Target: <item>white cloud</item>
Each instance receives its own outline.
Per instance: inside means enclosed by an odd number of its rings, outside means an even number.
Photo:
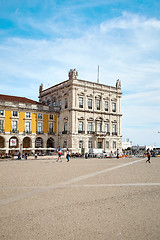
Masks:
[[[46,88],[68,78],[68,72],[70,68],[77,68],[79,74],[79,78],[93,81],[97,81],[97,66],[100,65],[100,82],[109,85],[114,85],[118,77],[122,82],[122,92],[125,92],[122,96],[123,124],[124,134],[136,139],[136,134],[141,133],[140,129],[136,129],[137,126],[143,127],[146,132],[150,131],[150,141],[154,142],[155,136],[151,134],[151,130],[147,130],[150,125],[155,133],[160,116],[158,109],[160,101],[160,83],[159,79],[160,71],[160,51],[159,46],[160,40],[160,22],[156,19],[148,19],[142,16],[131,14],[125,12],[118,18],[112,19],[103,23],[99,26],[86,29],[80,37],[76,37],[72,34],[70,38],[51,38],[55,40],[37,40],[21,38],[10,38],[5,42],[1,42],[0,53],[0,64],[1,80],[0,87],[3,94],[15,94],[20,96],[23,92],[27,97],[31,97],[38,100],[38,88],[42,81]],[[42,29],[46,27],[47,32],[50,27],[50,22],[45,22],[42,26],[35,22],[31,26]],[[145,142],[147,136],[143,137],[143,133],[140,139]],[[29,90],[25,92],[25,84],[27,90],[29,85]]]
[[[115,29],[119,29],[130,30],[130,29],[135,30],[143,30],[143,31],[150,28],[151,29],[160,30],[160,21],[154,18],[147,19],[146,17],[130,13],[127,12],[123,12],[122,16],[118,17],[114,19],[108,20],[107,21],[102,23],[100,27],[102,34]]]

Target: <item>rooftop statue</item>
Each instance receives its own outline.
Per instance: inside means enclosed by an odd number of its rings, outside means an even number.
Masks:
[[[121,89],[121,81],[118,79],[116,82],[116,87],[117,89]]]
[[[77,73],[76,69],[70,69],[69,73],[68,74],[69,79],[77,79],[78,75],[78,71]]]
[[[41,84],[39,88],[39,93],[40,93],[44,90],[44,86],[41,82]]]

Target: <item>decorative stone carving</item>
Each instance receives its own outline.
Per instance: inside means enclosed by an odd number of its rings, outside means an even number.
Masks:
[[[117,89],[121,89],[121,81],[118,79],[116,82],[116,87]]]
[[[69,70],[68,76],[70,80],[73,79],[77,79],[78,75],[78,71],[77,73],[76,69],[70,69],[70,72]]]
[[[39,93],[40,93],[44,90],[44,86],[41,82],[41,84],[39,88]]]

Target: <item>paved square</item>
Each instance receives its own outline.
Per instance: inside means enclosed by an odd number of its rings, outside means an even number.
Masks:
[[[55,159],[49,159],[6,161],[0,161],[0,180],[1,184],[0,191],[0,239],[15,240],[38,240],[52,239],[71,240],[107,240],[128,239],[141,240],[160,240],[160,158],[151,158],[151,164],[145,162],[145,159],[132,158],[116,159],[94,159],[72,158],[68,164],[66,161],[56,163]]]

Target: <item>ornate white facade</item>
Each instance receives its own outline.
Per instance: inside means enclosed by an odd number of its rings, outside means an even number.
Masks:
[[[90,148],[101,148],[107,153],[122,149],[122,143],[121,120],[122,116],[121,111],[121,83],[118,79],[115,87],[88,81],[78,79],[78,73],[75,69],[71,69],[68,75],[69,79],[65,81],[46,89],[45,90],[43,84],[40,85],[39,94],[39,100],[40,102],[50,106],[50,109],[59,107],[58,126],[58,144],[63,148],[69,147],[73,152],[88,152]]]

